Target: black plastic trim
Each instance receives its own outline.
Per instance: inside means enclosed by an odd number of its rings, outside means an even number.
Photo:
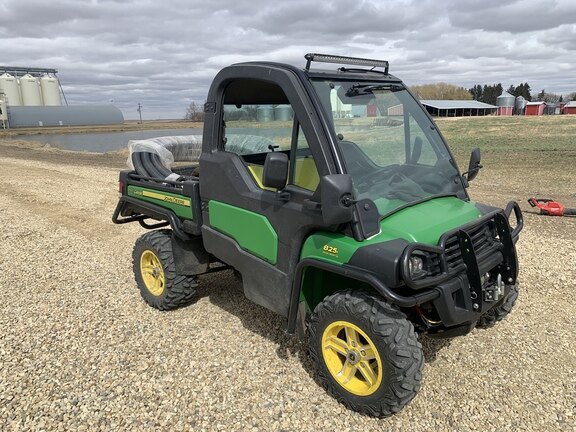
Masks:
[[[288,314],[289,307],[289,299],[291,279],[288,274],[278,269],[278,267],[240,248],[239,244],[232,238],[205,225],[202,228],[202,240],[206,251],[216,257],[227,265],[231,266],[242,274],[242,283],[245,296],[252,301],[284,317]]]
[[[339,266],[315,259],[310,258],[306,258],[301,261],[297,265],[291,290],[286,332],[292,336],[295,332],[297,320],[298,306],[304,270],[310,267],[316,268],[361,281],[367,283],[371,286],[387,301],[400,307],[411,307],[437,299],[440,295],[440,291],[433,289],[413,295],[407,296],[403,296],[397,293],[384,284],[381,280],[374,275],[360,268],[356,268],[348,265]]]

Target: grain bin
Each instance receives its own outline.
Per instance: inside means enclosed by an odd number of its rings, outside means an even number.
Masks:
[[[5,101],[0,99],[0,121],[3,122],[3,126],[5,126],[5,123],[8,119],[7,113],[6,102]]]
[[[20,78],[20,89],[22,97],[22,104],[25,106],[42,106],[42,99],[39,80],[30,74],[26,74]]]
[[[515,110],[516,114],[520,115],[524,114],[524,112],[526,105],[526,100],[523,96],[519,96],[516,98],[515,105]]]
[[[278,105],[274,107],[274,116],[275,120],[280,121],[291,121],[293,117],[293,111],[290,105]]]
[[[496,105],[499,109],[497,111],[498,115],[512,115],[515,103],[515,97],[509,93],[504,91],[501,95],[496,98]]]
[[[256,117],[258,122],[269,122],[274,120],[274,110],[272,106],[268,105],[262,105],[257,107]]]
[[[43,102],[45,106],[61,106],[60,93],[58,79],[50,74],[45,74],[40,80],[40,84],[42,95]]]
[[[7,73],[3,73],[5,74],[0,75],[0,93],[4,94],[2,97],[7,104],[11,106],[20,106],[22,103],[20,91],[17,79],[13,76]]]

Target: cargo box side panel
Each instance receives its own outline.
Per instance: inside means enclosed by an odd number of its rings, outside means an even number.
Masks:
[[[127,189],[127,195],[138,199],[152,203],[171,210],[179,217],[185,219],[193,220],[192,199],[189,197],[173,193],[151,189],[133,185],[129,185]]]

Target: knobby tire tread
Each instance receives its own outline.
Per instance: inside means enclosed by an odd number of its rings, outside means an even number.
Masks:
[[[362,291],[354,290],[346,290],[331,295],[318,305],[311,318],[309,330],[311,359],[317,365],[318,377],[324,388],[340,402],[352,410],[376,417],[387,417],[400,411],[415,397],[421,386],[424,358],[421,346],[413,327],[404,314],[381,299]],[[321,349],[317,350],[317,341],[322,339],[323,328],[319,324],[331,319],[336,320],[342,318],[342,311],[350,317],[362,317],[368,326],[368,333],[383,339],[388,347],[386,351],[380,352],[384,373],[381,388],[372,395],[365,397],[356,396],[346,392],[333,378],[325,367]]]
[[[155,230],[146,233],[137,239],[134,249],[133,256],[133,266],[137,281],[143,298],[150,306],[163,311],[173,310],[191,303],[194,299],[198,282],[197,278],[192,276],[180,275],[176,273],[174,258],[172,251],[171,234],[171,230]],[[163,266],[165,278],[165,291],[161,296],[156,297],[149,293],[140,277],[140,257],[142,252],[148,249],[152,249],[157,255]]]

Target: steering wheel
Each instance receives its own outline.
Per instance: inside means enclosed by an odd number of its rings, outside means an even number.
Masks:
[[[361,189],[368,190],[376,183],[376,179],[383,177],[392,177],[394,174],[399,173],[399,165],[395,164],[384,167],[378,168],[358,178],[356,187],[360,190]],[[363,188],[364,184],[367,187]]]

